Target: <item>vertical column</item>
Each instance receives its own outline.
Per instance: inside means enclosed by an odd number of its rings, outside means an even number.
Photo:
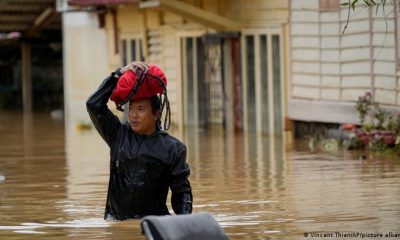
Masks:
[[[232,40],[227,38],[223,42],[223,79],[225,87],[223,95],[225,96],[224,106],[225,125],[227,132],[233,132],[234,128],[234,107],[233,100],[234,94],[233,85],[232,62]]]
[[[32,94],[31,72],[31,48],[29,43],[27,42],[23,42],[21,43],[22,73],[22,85],[23,107],[23,111],[26,112],[32,112],[32,99],[33,101]]]
[[[243,98],[242,89],[243,89],[241,80],[240,71],[241,64],[240,63],[240,39],[236,39],[232,40],[232,59],[233,67],[232,65],[233,85],[233,95],[234,117],[234,127],[235,131],[239,130],[243,130]]]
[[[33,147],[32,145],[33,141],[32,114],[32,100],[33,102],[32,93],[31,70],[31,47],[29,42],[23,41],[21,44],[21,51],[22,73],[22,86],[23,108],[23,129],[24,139],[23,143],[25,156],[31,156]]]

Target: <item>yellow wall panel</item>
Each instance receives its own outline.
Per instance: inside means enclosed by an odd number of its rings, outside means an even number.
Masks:
[[[179,24],[183,23],[183,21],[182,17],[178,16],[178,15],[167,12],[165,12],[162,14],[162,18],[163,24]]]
[[[156,28],[160,26],[160,19],[162,16],[162,14],[157,10],[146,10],[146,17],[147,27],[150,29]]]
[[[139,10],[137,6],[132,4],[133,5],[123,5],[123,7],[118,8],[117,18],[118,24],[118,26],[121,32],[138,32],[142,31],[142,28],[143,24],[141,15],[143,10]]]

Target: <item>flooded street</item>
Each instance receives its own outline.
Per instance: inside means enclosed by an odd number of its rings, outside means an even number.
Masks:
[[[285,144],[282,139],[243,134],[239,135],[228,134],[220,129],[214,129],[207,131],[190,130],[184,133],[173,133],[188,146],[188,161],[191,167],[191,181],[194,198],[194,212],[210,212],[224,229],[231,239],[327,239],[316,237],[304,237],[305,232],[345,233],[356,232],[386,234],[390,232],[400,234],[400,159],[367,154],[365,160],[359,160],[360,152],[342,152],[335,154],[319,153],[313,154],[308,151],[305,144],[297,143],[292,146]],[[0,208],[0,239],[145,239],[141,234],[138,220],[118,222],[105,222],[103,218],[108,183],[109,159],[108,148],[95,130],[80,130],[73,126],[64,126],[63,120],[55,120],[44,114],[36,114],[32,117],[25,117],[20,113],[2,113],[0,115],[0,177]],[[328,239],[346,239],[334,236]],[[400,239],[399,236],[385,239]]]

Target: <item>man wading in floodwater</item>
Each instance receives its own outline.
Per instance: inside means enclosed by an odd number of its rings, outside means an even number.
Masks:
[[[104,219],[109,220],[122,220],[134,218],[140,218],[147,215],[165,215],[169,214],[166,203],[169,187],[172,193],[171,201],[173,210],[177,214],[190,214],[192,210],[192,197],[191,188],[188,178],[190,171],[186,159],[186,146],[178,140],[170,135],[165,131],[169,128],[170,112],[166,88],[167,79],[161,69],[156,66],[138,62],[133,62],[122,69],[118,69],[105,79],[96,92],[91,95],[87,101],[87,110],[94,125],[102,137],[110,147],[110,175],[107,199]],[[108,108],[107,103],[109,98],[115,102],[119,111],[124,103],[129,103],[128,121],[123,124],[118,119]],[[164,130],[161,129],[161,116],[165,108]]]

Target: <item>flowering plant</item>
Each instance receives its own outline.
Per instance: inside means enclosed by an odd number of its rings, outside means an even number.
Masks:
[[[360,96],[357,102],[355,107],[358,112],[360,121],[360,124],[363,125],[365,124],[366,118],[369,113],[371,110],[371,106],[373,105],[372,94],[369,92],[367,92],[364,96]]]
[[[342,129],[351,132],[351,144],[348,146],[359,147],[368,147],[371,149],[382,150],[393,147],[400,150],[400,114],[398,114],[396,118],[393,117],[391,112],[385,110],[380,107],[379,103],[375,102],[371,93],[367,92],[364,96],[360,96],[355,106],[356,110],[357,110],[361,127],[359,128],[354,126],[350,128],[348,124],[342,126]]]

